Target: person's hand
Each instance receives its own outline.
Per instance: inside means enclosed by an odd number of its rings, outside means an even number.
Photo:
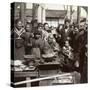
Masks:
[[[28,43],[27,46],[32,46],[32,44],[30,43]]]
[[[61,38],[61,35],[58,35],[59,38]]]
[[[67,40],[70,40],[70,37],[67,37]]]
[[[76,66],[74,67],[79,67],[79,61],[77,60],[74,65]]]

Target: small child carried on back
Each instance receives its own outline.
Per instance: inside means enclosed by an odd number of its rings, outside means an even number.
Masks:
[[[71,46],[69,45],[69,41],[67,41],[69,40],[65,41],[65,43],[62,49],[63,54],[69,58],[69,59],[73,59],[73,51],[72,53],[73,50]]]
[[[74,59],[73,50],[71,46],[70,47],[69,42],[70,41],[66,40],[64,46],[62,47],[62,51],[64,58],[64,63],[63,64],[68,67],[72,68],[73,67]]]

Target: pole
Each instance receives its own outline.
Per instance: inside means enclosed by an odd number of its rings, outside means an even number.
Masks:
[[[15,83],[11,83],[14,85],[20,85],[21,84],[34,82],[38,81],[45,80],[58,77],[69,76],[72,74],[70,73],[65,73],[67,74],[62,74],[58,75],[50,76],[43,78],[31,79],[33,80],[27,80]]]

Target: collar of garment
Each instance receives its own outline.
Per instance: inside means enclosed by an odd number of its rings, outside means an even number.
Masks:
[[[16,27],[15,30],[14,30],[16,34],[20,37],[22,34],[23,32],[24,34],[25,30],[24,28],[21,28],[19,31]]]

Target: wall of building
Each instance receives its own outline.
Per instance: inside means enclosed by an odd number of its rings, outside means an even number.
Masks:
[[[64,21],[64,17],[63,19],[59,18],[58,19],[56,18],[55,20],[55,16],[54,14],[54,18],[51,19],[51,18],[46,19],[47,17],[46,11],[47,12],[46,10],[55,10],[53,11],[57,10],[61,10],[60,13],[63,9],[63,11],[66,10],[67,10],[67,16],[70,20],[71,18],[73,23],[74,20],[76,23],[77,19],[77,6],[72,6],[72,12],[71,14],[70,8],[71,6],[60,5],[56,4],[58,5],[50,4],[39,4],[39,5],[36,11],[36,17],[34,18],[38,19],[38,22],[43,22],[41,23],[48,22],[51,27],[52,25],[56,27],[58,23],[63,23]],[[32,20],[33,14],[33,9],[32,11],[33,7],[33,4],[31,3],[25,3],[25,10],[21,10],[23,11],[22,14],[22,19],[23,17],[26,22],[27,20],[30,21]],[[20,17],[19,13],[20,15],[20,9],[21,11],[20,7],[20,3],[16,3],[15,14],[15,19],[19,18]],[[81,8],[80,17],[81,18],[87,18],[87,11],[86,13],[85,9]],[[24,9],[23,7],[22,9]]]

